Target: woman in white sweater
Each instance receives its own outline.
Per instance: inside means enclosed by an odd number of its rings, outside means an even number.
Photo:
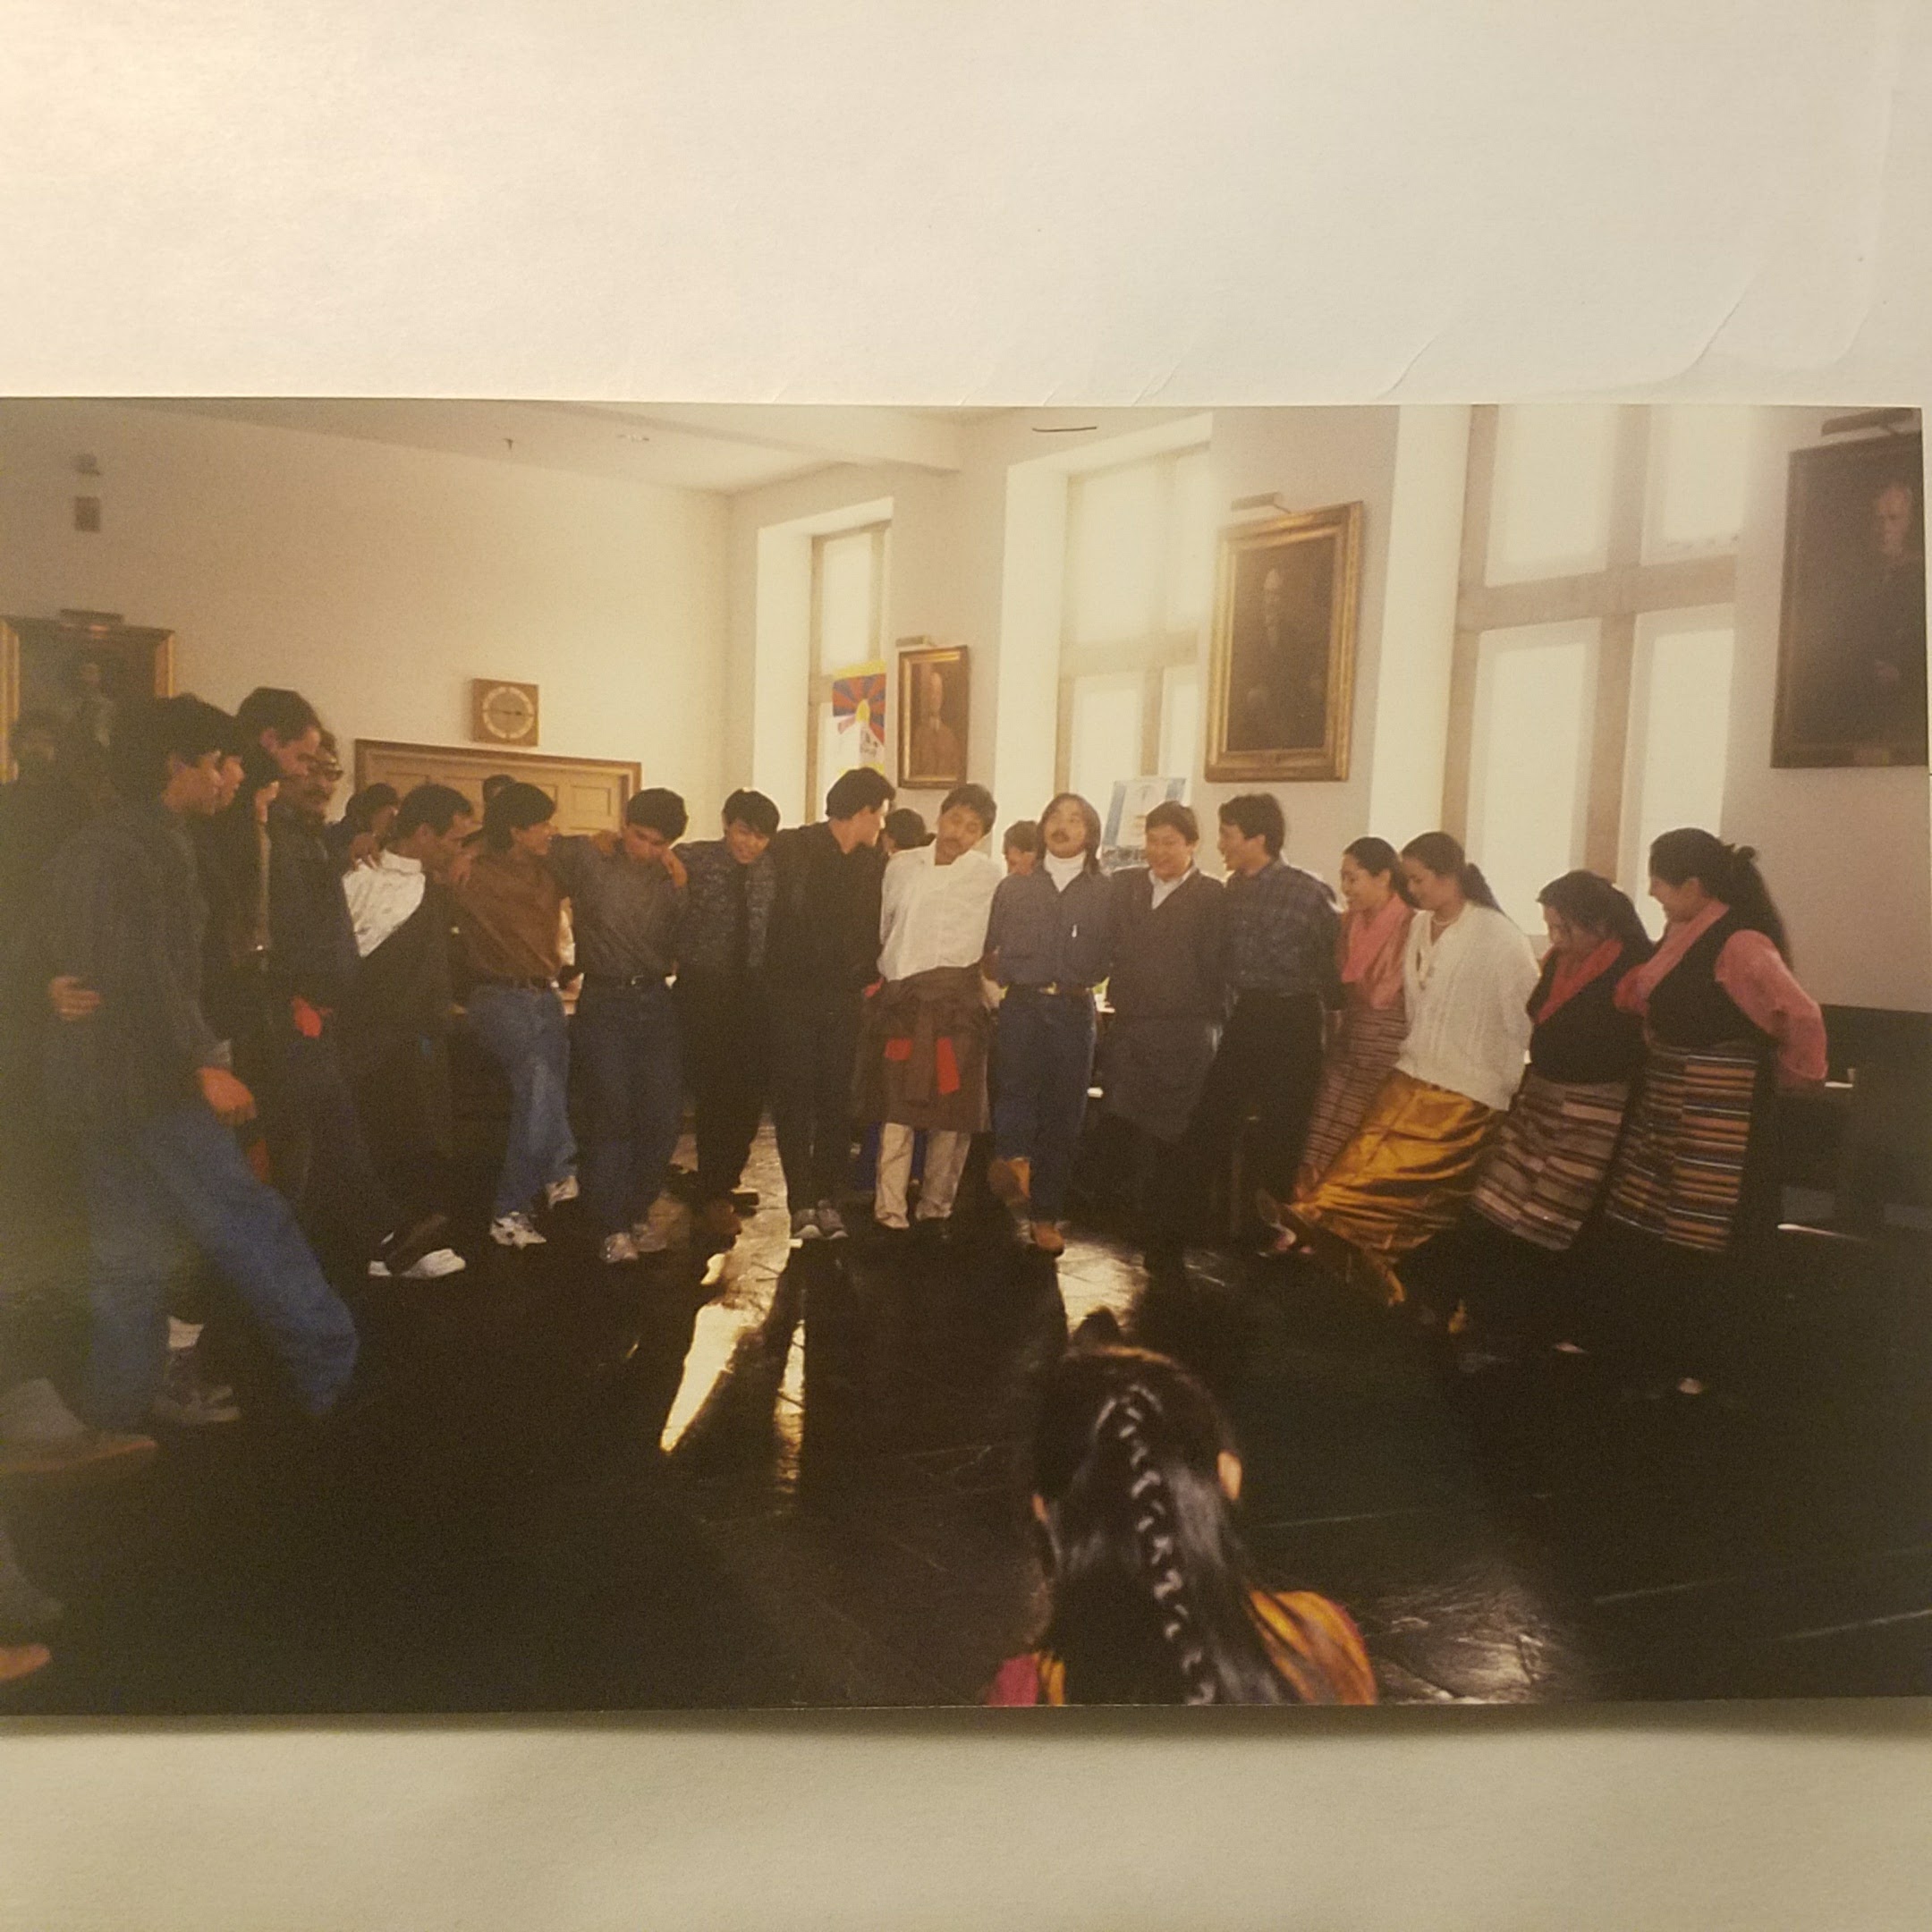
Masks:
[[[1456,1221],[1472,1189],[1479,1157],[1521,1080],[1531,1027],[1526,1004],[1538,979],[1538,965],[1525,935],[1500,911],[1482,875],[1450,835],[1432,831],[1402,848],[1402,868],[1419,912],[1411,924],[1404,961],[1404,987],[1410,1026],[1403,1049],[1352,1140],[1320,1180],[1301,1189],[1281,1213],[1278,1251],[1322,1253],[1342,1264],[1352,1278],[1366,1278],[1392,1305],[1405,1299],[1394,1262]]]

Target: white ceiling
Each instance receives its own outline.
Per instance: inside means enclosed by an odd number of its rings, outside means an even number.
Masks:
[[[152,407],[292,429],[685,488],[733,493],[844,463],[898,462],[942,472],[960,466],[960,430],[998,411],[822,405],[732,405],[435,399],[155,398]]]

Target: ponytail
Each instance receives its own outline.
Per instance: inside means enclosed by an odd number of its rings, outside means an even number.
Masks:
[[[1764,933],[1789,964],[1790,953],[1787,931],[1758,865],[1754,847],[1732,845],[1702,828],[1684,827],[1665,833],[1653,842],[1649,853],[1649,874],[1671,886],[1681,886],[1695,877],[1708,894],[1724,903],[1743,927]]]
[[[1465,862],[1458,871],[1459,885],[1465,900],[1493,911],[1501,911],[1500,905],[1480,869],[1472,862]]]
[[[1185,1703],[1202,1704],[1216,1701],[1219,1683],[1206,1655],[1178,1546],[1172,1499],[1148,1439],[1157,1409],[1148,1391],[1132,1385],[1108,1400],[1096,1421],[1096,1437],[1123,1457],[1126,1466],[1128,1503],[1142,1575],[1158,1621],[1160,1634],[1182,1681]]]
[[[1420,835],[1402,846],[1402,858],[1413,860],[1437,877],[1453,877],[1465,900],[1495,911],[1502,910],[1482,871],[1468,860],[1463,847],[1452,835],[1439,830]]]
[[[1220,1487],[1218,1459],[1233,1446],[1225,1421],[1202,1385],[1170,1359],[1114,1343],[1089,1346],[1078,1338],[1048,1378],[1034,1445],[1034,1487],[1043,1505],[1044,1557],[1052,1585],[1052,1612],[1040,1644],[1065,1665],[1068,1700],[1075,1702],[1277,1703],[1294,1700],[1295,1691],[1273,1664],[1250,1605],[1251,1566],[1234,1525],[1233,1506]]]

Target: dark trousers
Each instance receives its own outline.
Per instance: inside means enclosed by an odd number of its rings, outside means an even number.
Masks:
[[[770,1026],[760,987],[750,978],[683,972],[677,982],[685,1073],[694,1105],[698,1199],[702,1204],[727,1199],[739,1185],[758,1126],[770,1072]]]
[[[636,986],[585,985],[575,1019],[575,1051],[586,1092],[588,1113],[582,1166],[588,1210],[597,1233],[608,1236],[645,1220],[662,1189],[682,1123],[683,1088],[678,1017],[669,987],[657,980]]]
[[[792,1212],[837,1199],[844,1186],[850,1163],[852,1131],[852,1083],[864,995],[857,988],[842,987],[784,993],[770,1004],[772,1107],[775,1134]]]
[[[1013,987],[1002,1001],[996,1019],[998,1086],[993,1108],[996,1156],[1003,1159],[1025,1158],[1030,1163],[1030,1197],[1037,1219],[1049,1221],[1062,1218],[1091,1082],[1096,1026],[1094,1004],[1090,994],[1046,993],[1037,988]]]
[[[1253,1181],[1285,1200],[1302,1150],[1320,1075],[1324,1046],[1324,1011],[1317,995],[1284,996],[1250,990],[1238,994],[1190,1126],[1191,1156],[1203,1179],[1224,1167],[1250,1109],[1259,1114]]]
[[[375,1168],[341,1057],[335,1022],[326,1020],[320,1037],[311,1038],[286,1026],[278,1043],[275,1087],[278,1104],[268,1118],[276,1177],[295,1204],[305,1232],[318,1244],[331,1242],[351,1256],[365,1256],[398,1226],[398,1210],[386,1184]]]
[[[351,1088],[370,1153],[393,1191],[416,1216],[448,1208],[453,1188],[453,1123],[448,1041],[445,1037],[373,1029],[355,1040],[348,1058]]]

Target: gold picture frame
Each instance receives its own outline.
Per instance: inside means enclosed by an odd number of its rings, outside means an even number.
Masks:
[[[1790,455],[1778,663],[1771,764],[1775,768],[1919,766],[1928,764],[1926,700],[1926,589],[1922,437],[1918,433],[1798,449]]]
[[[898,784],[911,789],[945,789],[966,782],[970,726],[970,667],[966,648],[934,646],[927,639],[902,640],[898,653]]]
[[[1211,647],[1209,725],[1203,774],[1209,782],[1291,782],[1346,779],[1349,767],[1363,504],[1357,502],[1225,527],[1220,538]]]
[[[64,609],[53,618],[0,617],[0,776],[13,774],[14,726],[23,710],[54,713],[64,738],[61,755],[74,782],[92,794],[106,787],[106,741],[114,705],[130,699],[174,695],[175,665],[174,632],[165,628],[129,625],[119,614]]]

